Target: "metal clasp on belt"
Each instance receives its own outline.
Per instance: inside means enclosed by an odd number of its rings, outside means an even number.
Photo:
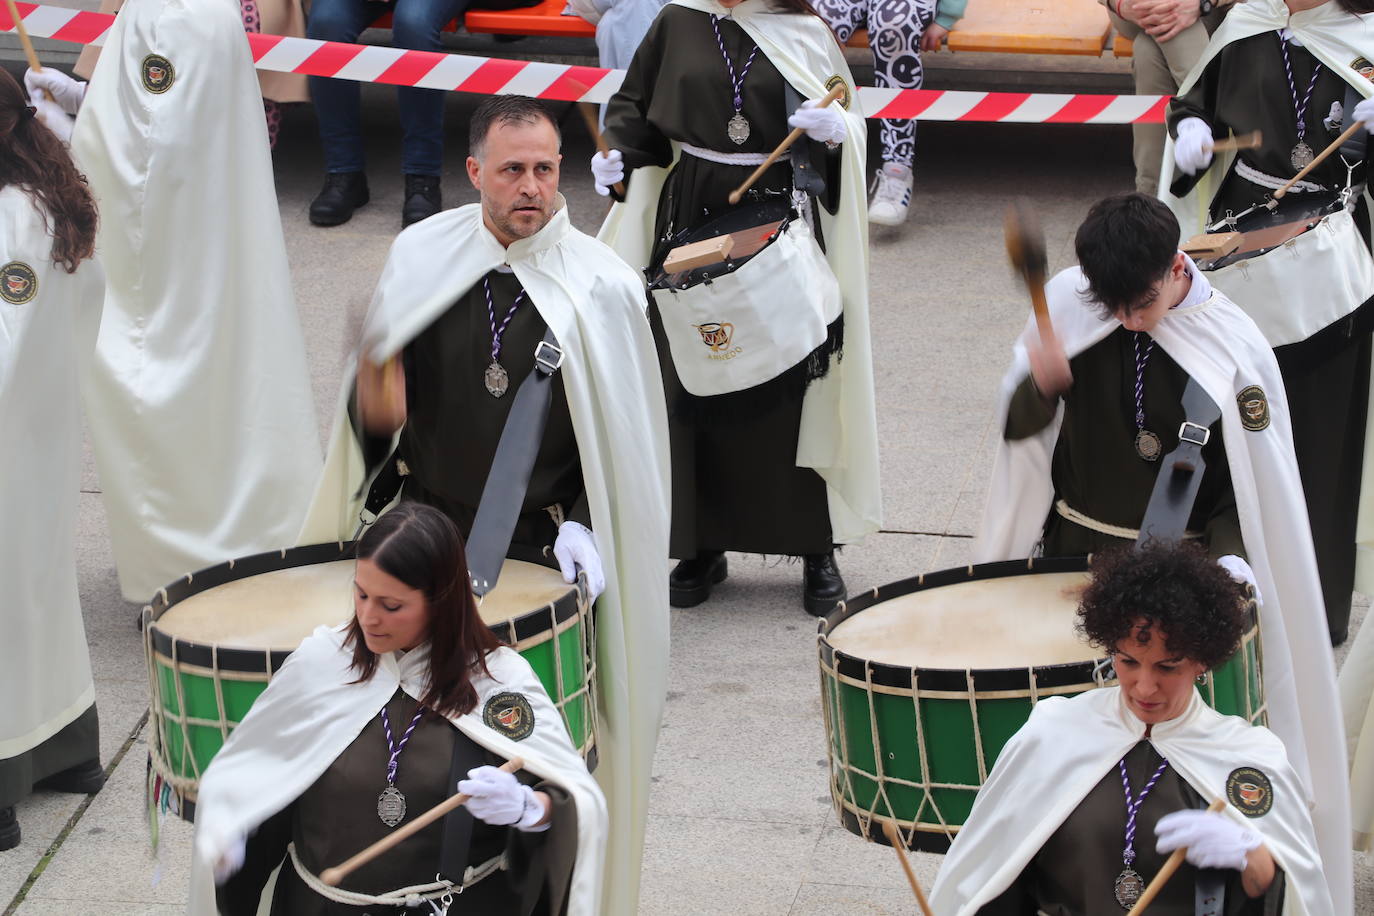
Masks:
[[[534,358],[537,366],[545,375],[552,375],[561,368],[564,360],[564,353],[562,349],[544,340],[540,340],[536,347]]]
[[[1180,426],[1178,437],[1180,442],[1187,442],[1202,447],[1206,445],[1210,438],[1210,429],[1190,421],[1185,420]]]

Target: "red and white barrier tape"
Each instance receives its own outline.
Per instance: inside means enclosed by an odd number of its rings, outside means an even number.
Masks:
[[[258,69],[482,94],[523,94],[547,100],[606,102],[624,79],[622,70],[512,60],[341,43],[252,33],[247,36]],[[866,117],[968,122],[1125,124],[1162,122],[1168,96],[981,92],[896,89],[859,87],[857,95]],[[30,35],[82,44],[101,45],[114,16],[18,1],[17,8]],[[6,9],[0,5],[0,32],[14,29]]]

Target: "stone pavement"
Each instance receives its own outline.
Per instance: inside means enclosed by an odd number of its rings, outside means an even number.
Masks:
[[[1028,195],[1045,226],[1054,271],[1072,262],[1071,234],[1092,200],[1132,186],[1129,133],[1123,128],[998,125],[922,125],[913,218],[903,230],[875,229],[872,241],[872,313],[885,493],[885,530],[840,557],[851,592],[923,572],[963,564],[978,520],[990,465],[993,397],[1012,339],[1026,318],[1027,299],[1007,267],[1002,245],[1001,212],[1011,195]],[[705,606],[673,613],[671,689],[655,766],[641,908],[643,914],[908,914],[917,909],[891,850],[866,843],[839,827],[829,804],[813,621],[800,609],[800,567],[759,557],[731,556],[731,575]],[[97,479],[88,458],[83,479],[78,549],[80,581],[103,727],[103,759],[112,767],[108,787],[90,799],[39,792],[18,808],[25,842],[0,858],[0,905],[5,915],[172,914],[184,909],[190,828],[174,819],[164,822],[159,856],[150,855],[144,809],[146,675],[133,607],[118,595]],[[319,185],[321,168],[312,112],[302,107],[289,112],[276,158],[278,188],[324,437],[355,317],[366,304],[398,223],[401,188],[396,118],[390,89],[365,88],[373,200],[346,226],[322,231],[307,224],[306,207]],[[575,114],[567,119],[564,188],[576,225],[593,232],[607,205],[592,190],[586,162],[592,150]],[[476,99],[450,95],[446,201],[451,207],[476,199],[463,174],[466,117]],[[1358,911],[1374,913],[1374,866],[1358,865]],[[940,857],[916,855],[916,870],[928,890]]]

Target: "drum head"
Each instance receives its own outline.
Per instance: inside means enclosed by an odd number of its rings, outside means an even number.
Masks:
[[[555,602],[577,587],[564,581],[561,572],[557,569],[530,562],[508,558],[503,564],[496,587],[482,599],[479,609],[482,620],[490,626],[499,624]]]
[[[1060,572],[975,580],[922,590],[875,604],[848,617],[833,628],[825,638],[838,651],[856,658],[902,667],[936,669],[1010,669],[1090,662],[1103,655],[1078,638],[1075,632],[1075,607],[1088,578],[1085,572]]]

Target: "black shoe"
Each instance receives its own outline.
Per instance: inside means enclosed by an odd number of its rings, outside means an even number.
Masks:
[[[696,557],[680,561],[669,575],[670,606],[681,608],[693,607],[707,600],[713,586],[725,580],[728,573],[727,561],[722,551],[700,552]]]
[[[415,175],[407,174],[405,178],[405,190],[402,211],[402,224],[403,228],[434,215],[442,210],[442,197],[440,187],[440,180],[438,176]]]
[[[94,794],[104,786],[105,774],[97,759],[92,759],[59,772],[35,783],[35,787],[60,792],[78,794]]]
[[[14,806],[0,808],[0,851],[12,849],[20,845],[21,833]]]
[[[369,202],[370,197],[365,173],[360,172],[327,173],[322,189],[310,205],[309,216],[311,223],[318,226],[332,226],[345,223],[351,218],[355,210]]]
[[[827,554],[807,555],[804,559],[804,606],[807,612],[813,616],[820,617],[829,614],[846,594],[844,581],[836,564],[833,550]]]

